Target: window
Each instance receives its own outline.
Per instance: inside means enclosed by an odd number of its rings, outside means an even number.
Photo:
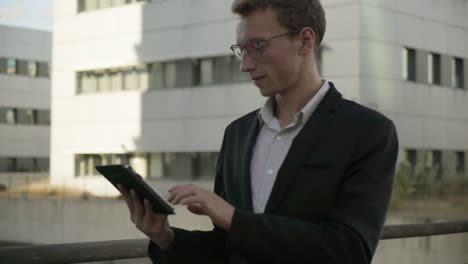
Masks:
[[[6,73],[7,69],[7,59],[5,58],[1,58],[0,56],[0,72],[1,74]]]
[[[85,0],[85,10],[89,11],[97,9],[98,7],[99,2],[96,0]]]
[[[441,151],[440,151],[434,150],[436,151],[432,151],[432,167],[436,167],[438,166],[440,168],[442,164],[442,155]]]
[[[86,10],[85,3],[85,1],[83,0],[78,0],[77,6],[78,12],[82,12]]]
[[[32,61],[29,61],[27,65],[27,75],[30,76],[34,77],[37,76],[38,71],[37,68],[37,63]]]
[[[6,112],[6,123],[11,124],[16,124],[17,122],[17,109],[7,109]]]
[[[432,53],[428,55],[428,83],[433,84],[440,85],[441,83],[441,59],[439,54]]]
[[[95,169],[95,168],[93,167],[102,165],[102,160],[101,155],[97,154],[92,154],[94,155],[89,155],[88,160],[90,164],[89,168],[88,175],[94,175]]]
[[[154,178],[161,178],[164,176],[163,161],[163,154],[161,153],[152,153],[148,155],[149,162],[148,167],[149,165],[149,172],[148,176]]]
[[[117,70],[114,70],[110,72],[110,90],[114,91],[118,91],[122,90],[123,84],[123,79],[122,72],[121,72]]]
[[[48,158],[44,158],[22,157],[0,157],[0,172],[43,172],[48,171]]]
[[[408,48],[404,48],[402,51],[402,59],[403,63],[402,68],[402,74],[404,79],[410,81],[416,81],[416,51],[413,49]]]
[[[84,77],[84,73],[82,72],[77,72],[76,76],[76,80],[77,90],[76,89],[77,94],[82,94],[83,92]]]
[[[43,125],[50,125],[51,121],[50,112],[50,110],[37,110],[36,113],[37,117],[36,118],[36,124]]]
[[[151,88],[156,90],[163,89],[164,85],[164,79],[163,68],[163,64],[159,63],[153,63],[151,66]]]
[[[174,62],[169,62],[164,64],[164,87],[169,88],[177,87],[176,86],[176,63]]]
[[[240,68],[240,60],[239,60],[233,56],[232,55],[231,64],[232,82],[246,82],[250,80],[250,78],[249,74],[241,71]]]
[[[36,161],[36,171],[39,172],[49,172],[49,158],[37,158]]]
[[[48,63],[43,62],[39,62],[38,64],[37,62],[37,76],[44,77],[49,77],[50,75],[50,64]]]
[[[452,61],[452,86],[456,87],[457,88],[464,88],[464,70],[463,59],[457,58],[453,58]]]
[[[112,154],[101,154],[101,159],[102,165],[108,165],[113,164],[112,161]]]
[[[0,172],[6,172],[8,171],[8,167],[7,169],[8,166],[7,163],[8,165],[8,159],[6,158],[0,157]]]
[[[78,0],[77,6],[78,12],[81,12],[94,10],[98,9],[109,8],[114,6],[118,6],[132,3],[137,2],[144,1],[142,0]]]
[[[214,73],[213,60],[210,58],[200,59],[200,66],[199,64],[200,74],[199,78],[200,82],[200,85],[209,85],[214,83]]]
[[[107,8],[112,6],[112,0],[98,0],[99,2],[99,8]]]
[[[28,124],[37,124],[37,110],[27,109],[26,111],[25,109],[26,115],[26,120]]]
[[[460,174],[466,173],[465,172],[465,153],[463,152],[456,152],[456,172]]]
[[[442,155],[441,151],[435,150],[428,152],[428,154],[426,162],[426,166],[435,170],[436,174],[436,179],[440,179],[442,175]]]
[[[98,84],[98,89],[100,92],[109,91],[110,89],[110,80],[109,75],[108,73],[104,71],[101,71],[96,73],[96,76]]]
[[[118,6],[126,4],[126,0],[113,0],[113,6]]]
[[[220,84],[240,82],[245,82],[250,80],[249,75],[240,71],[240,62],[232,56],[219,56],[219,57],[195,59],[187,59],[130,66],[123,68],[116,68],[100,70],[77,72],[77,94],[82,94],[111,91],[134,90],[144,91],[150,89],[156,90],[170,88],[180,88],[204,85]]]
[[[86,167],[86,162],[84,158],[84,155],[75,155],[75,176],[80,176],[85,175]]]
[[[137,75],[136,71],[132,68],[128,68],[123,71],[124,81],[124,90],[136,90],[138,87],[137,79]]]
[[[192,157],[191,153],[162,153],[163,167],[163,176],[168,178],[177,179],[192,179],[193,167],[192,169],[193,164]]]
[[[174,87],[178,87],[176,88],[185,87],[189,87],[193,86],[196,79],[195,74],[196,76],[195,71],[196,67],[194,67],[194,64],[192,59],[186,59],[182,60],[179,60],[175,61],[175,86],[171,86]]]
[[[94,154],[90,154],[92,155],[84,155],[85,165],[84,170],[82,175],[95,175],[95,168],[93,167],[101,165],[101,159],[100,155]]]
[[[16,167],[16,160],[15,158],[7,157],[0,157],[0,172],[14,172]]]
[[[50,125],[50,110],[21,109],[5,108],[0,108],[0,123],[15,124],[41,124]]]
[[[216,165],[218,157],[218,153],[202,152],[204,153],[194,153],[192,161],[193,166],[192,167],[192,176],[194,179],[203,178],[214,178],[214,177],[216,173]]]
[[[16,74],[19,75],[28,75],[28,62],[24,60],[16,60]]]
[[[17,60],[13,59],[7,59],[7,69],[6,73],[9,74],[16,74],[17,72]]]
[[[101,165],[116,164],[120,164],[129,165],[132,158],[132,154],[75,154],[75,176],[90,176],[99,174],[95,170],[95,166]]]
[[[5,123],[7,123],[7,114],[8,108],[1,108],[0,106],[0,124]]]
[[[79,94],[114,91],[131,90],[145,90],[149,88],[150,79],[149,78],[149,69],[146,65],[134,66],[136,67],[119,68],[82,72],[77,72],[77,94]],[[161,81],[161,78],[157,79]]]
[[[17,112],[17,116],[18,120],[17,120],[19,124],[36,124],[37,122],[37,112],[36,110],[28,109],[18,109]]]
[[[33,158],[17,158],[16,161],[16,167],[15,171],[20,172],[34,172],[35,170],[35,159]]]
[[[162,178],[181,179],[188,180],[198,178],[213,178],[216,172],[216,164],[219,153],[215,152],[195,152],[191,153],[161,153],[135,154],[131,153],[121,154],[75,154],[75,176],[95,175],[94,166],[100,165],[117,164],[133,164],[140,159],[144,159],[148,167],[148,176],[154,178]],[[41,167],[48,170],[48,160],[44,160]],[[37,164],[40,164],[38,159]]]
[[[191,153],[170,153],[150,154],[150,176],[165,177],[175,179],[182,179],[186,180],[202,178],[213,178],[216,172],[216,164],[218,157],[218,153],[212,152],[206,152],[200,153],[195,152]]]
[[[222,57],[218,57],[214,59],[214,64],[215,64],[214,68],[215,76],[215,83],[223,84],[224,83],[230,83],[231,81],[232,72],[231,63],[231,56],[224,56]]]
[[[126,154],[119,154],[115,155],[116,159],[119,160],[121,164],[130,165],[131,163],[131,159],[133,158],[133,154],[128,153]]]
[[[138,84],[138,89],[141,90],[148,90],[149,88],[149,68],[145,65],[141,65],[136,67],[136,72]]]
[[[163,166],[163,176],[166,177],[173,178],[177,178],[177,167],[178,169],[177,161],[178,155],[180,160],[182,157],[176,153],[164,153],[162,154]],[[185,176],[187,179],[187,175],[178,175],[181,176]],[[190,159],[190,155],[188,158]]]
[[[82,92],[85,93],[93,93],[97,92],[97,80],[96,75],[92,72],[87,72],[83,74],[82,83]]]
[[[205,85],[220,84],[240,82],[244,82],[250,80],[249,75],[240,71],[240,61],[233,56],[219,56],[221,57],[209,58],[203,58],[199,60],[198,69],[198,81],[194,81],[194,85]]]
[[[412,170],[414,170],[416,166],[417,162],[417,151],[414,149],[407,149],[406,152],[406,160],[409,164]]]

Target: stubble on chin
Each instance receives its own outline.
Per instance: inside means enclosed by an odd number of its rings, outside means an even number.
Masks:
[[[272,89],[268,87],[267,89],[266,87],[260,88],[259,86],[260,94],[264,97],[270,97],[274,95],[275,94],[273,90]]]
[[[274,96],[278,93],[278,89],[277,89],[273,86],[268,86],[263,88],[260,88],[260,89],[262,96],[266,97],[270,97]]]

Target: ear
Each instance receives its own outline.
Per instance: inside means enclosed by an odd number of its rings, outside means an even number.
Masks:
[[[299,39],[301,42],[301,46],[299,50],[299,54],[304,55],[308,54],[309,53],[313,53],[315,52],[314,48],[315,50],[316,35],[312,28],[308,27],[304,27],[299,33]]]

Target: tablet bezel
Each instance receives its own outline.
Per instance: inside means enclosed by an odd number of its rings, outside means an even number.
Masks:
[[[104,176],[112,185],[118,189],[117,185],[121,185],[128,191],[132,189],[137,193],[142,203],[143,203],[143,199],[147,199],[150,203],[152,207],[154,213],[170,215],[168,214],[175,214],[173,206],[161,195],[154,189],[145,182],[141,176],[136,173],[130,165],[119,165],[109,165],[95,166],[96,170]]]

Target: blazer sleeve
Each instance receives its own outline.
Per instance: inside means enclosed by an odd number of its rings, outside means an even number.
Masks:
[[[380,233],[384,223],[392,190],[393,180],[398,150],[398,141],[395,127],[391,120],[382,118],[377,122],[373,122],[372,128],[362,132],[356,143],[356,147],[346,168],[330,217],[319,222],[314,222],[289,218],[283,216],[265,213],[257,214],[237,209],[235,211],[226,244],[226,251],[242,255],[249,259],[263,263],[354,263],[359,264],[370,263],[379,239]]]
[[[153,263],[161,264],[204,263],[223,263],[227,261],[227,256],[224,251],[225,247],[225,243],[227,236],[227,231],[215,226],[213,230],[209,231],[188,231],[183,229],[171,227],[174,232],[174,240],[169,250],[165,251],[161,250],[156,244],[151,241],[148,246],[148,255]],[[217,163],[214,192],[224,198],[224,194],[222,180],[222,173],[223,169],[225,137],[224,137]]]

